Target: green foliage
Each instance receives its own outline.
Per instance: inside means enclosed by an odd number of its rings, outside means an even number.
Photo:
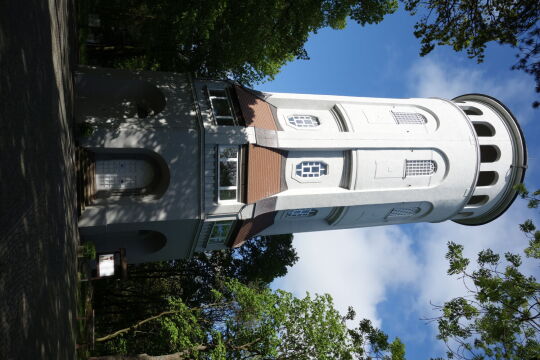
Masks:
[[[532,220],[528,219],[522,224],[520,224],[520,228],[526,235],[529,241],[529,245],[524,251],[526,256],[531,258],[540,259],[540,231],[536,230],[536,228]],[[531,194],[526,187],[522,184],[515,186],[515,188],[518,192],[522,198],[528,200],[528,207],[532,209],[537,209],[540,202],[540,190],[537,190]]]
[[[94,132],[95,130],[95,126],[90,123],[86,122],[83,122],[79,124],[79,132],[80,136],[85,137],[91,136]]]
[[[518,61],[512,68],[522,70],[534,76],[537,84],[536,91],[540,93],[540,29],[538,21],[540,17],[540,6],[537,0],[510,1],[506,0],[483,1],[479,0],[461,0],[457,1],[441,0],[404,0],[406,10],[413,14],[420,13],[421,17],[415,26],[415,36],[421,39],[421,56],[427,55],[438,45],[451,45],[455,51],[466,50],[469,57],[475,58],[482,63],[487,43],[493,41],[511,46],[518,49]],[[536,101],[533,106],[538,107],[540,103]]]
[[[439,332],[438,337],[446,343],[449,349],[448,358],[469,359],[479,360],[484,359],[537,359],[540,352],[539,334],[540,328],[540,285],[534,277],[524,275],[520,269],[522,262],[520,255],[509,253],[504,254],[504,261],[489,248],[478,253],[477,270],[469,271],[469,260],[463,257],[463,246],[450,242],[446,256],[450,264],[448,274],[458,275],[467,286],[468,294],[451,300],[438,308],[441,314],[437,319]],[[519,227],[530,239],[529,247],[524,251],[528,257],[538,258],[538,242],[535,227],[530,219]],[[524,186],[520,186],[516,189],[526,198],[530,195]],[[529,200],[533,200],[539,194],[537,190]]]
[[[229,77],[247,84],[274,78],[284,64],[296,58],[307,59],[308,55],[304,45],[311,33],[328,26],[338,30],[344,28],[348,16],[362,25],[380,22],[386,14],[394,12],[397,8],[397,0],[300,0],[296,1],[278,0],[259,1],[255,0],[232,1],[228,0],[198,1],[150,0],[93,0],[91,12],[99,14],[102,27],[98,30],[102,45],[89,47],[89,61],[94,64],[128,68],[183,72],[194,72],[201,76],[219,78]]]
[[[106,278],[95,283],[95,295],[94,306],[96,313],[96,332],[100,336],[128,327],[146,318],[174,309],[171,301],[180,301],[192,308],[222,300],[223,294],[217,290],[223,287],[223,278],[234,278],[243,283],[262,288],[268,285],[274,278],[285,275],[288,267],[297,262],[297,256],[292,244],[292,235],[280,235],[254,238],[247,241],[241,248],[224,251],[198,254],[192,258],[178,261],[149,263],[129,266],[128,271],[129,279],[120,282]],[[122,353],[148,348],[154,349],[151,344],[158,338],[147,337],[145,330],[139,329],[128,337],[134,346],[128,346]],[[109,346],[116,345],[117,340],[98,345],[97,353],[117,353]],[[167,350],[172,351],[178,347],[169,343]],[[151,333],[156,333],[155,328]]]
[[[79,246],[79,253],[83,258],[90,259],[96,259],[96,249],[94,243],[90,242],[85,242]]]
[[[285,291],[272,291],[267,288],[255,288],[244,285],[236,280],[224,281],[219,291],[218,301],[195,308],[190,308],[179,300],[170,301],[170,305],[174,312],[166,316],[162,316],[137,328],[140,332],[131,331],[111,340],[109,350],[121,350],[123,344],[127,344],[128,351],[132,353],[144,352],[151,354],[177,353],[179,358],[200,359],[292,359],[296,360],[319,359],[351,359],[366,360],[370,359],[405,360],[405,349],[403,344],[398,338],[389,344],[386,335],[372,326],[368,320],[362,320],[358,328],[351,330],[346,325],[346,321],[351,317],[343,316],[334,308],[332,297],[328,294],[312,296],[308,294],[303,298],[297,298]]]

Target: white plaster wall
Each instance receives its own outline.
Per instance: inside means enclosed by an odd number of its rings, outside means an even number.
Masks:
[[[338,125],[335,118],[330,111],[330,108],[326,109],[308,108],[279,108],[277,111],[278,120],[282,128],[286,131],[316,132],[339,131]],[[288,117],[293,115],[310,115],[315,116],[319,119],[320,125],[315,128],[298,128],[290,124],[287,120]]]
[[[281,211],[277,214],[273,225],[262,231],[260,235],[267,235],[316,231],[386,225],[426,221],[426,218],[433,209],[431,202],[409,202],[387,203],[368,205],[360,205],[345,207],[341,216],[334,222],[329,222],[329,216],[335,208],[329,207],[316,208],[318,212],[315,216],[309,217],[288,217],[286,210]],[[410,217],[387,217],[391,210],[397,208],[411,208],[416,207],[421,209],[418,213]]]
[[[311,190],[313,194],[319,194],[319,188],[324,188],[339,187],[340,182],[342,177],[344,160],[343,159],[343,152],[337,151],[290,151],[287,156],[285,167],[285,177],[288,189],[293,190],[297,189],[309,191]],[[296,165],[304,161],[321,161],[327,164],[328,170],[328,174],[315,178],[302,178],[295,175]]]
[[[200,215],[200,187],[199,183],[200,175],[199,168],[200,164],[199,139],[196,131],[170,128],[150,129],[143,129],[130,128],[112,132],[107,129],[99,129],[92,137],[81,140],[81,146],[100,152],[106,153],[107,149],[124,148],[141,148],[151,150],[163,158],[169,168],[170,176],[169,186],[163,196],[158,199],[143,197],[123,197],[119,199],[105,200],[104,204],[88,207],[82,214],[79,221],[79,226],[88,226],[149,221],[160,221],[180,219],[197,219]]]
[[[422,188],[439,186],[445,179],[448,169],[446,157],[438,151],[433,149],[360,149],[356,151],[356,161],[357,163],[354,189],[361,191],[376,190],[387,190],[403,188]],[[437,166],[437,170],[433,175],[427,176],[405,176],[405,164],[407,160],[434,160]]]
[[[384,203],[407,202],[424,202],[433,204],[433,210],[422,220],[429,221],[442,221],[452,217],[463,207],[474,187],[479,166],[478,143],[472,126],[466,115],[451,102],[440,99],[387,99],[295,94],[268,93],[268,101],[278,108],[278,114],[292,110],[305,114],[317,111],[327,111],[335,106],[341,109],[347,123],[351,124],[349,133],[335,130],[314,131],[302,130],[277,132],[275,147],[289,150],[289,154],[300,154],[304,157],[315,160],[324,156],[323,148],[328,152],[336,150],[353,152],[352,185],[350,190],[339,188],[339,180],[329,177],[328,182],[320,185],[293,183],[291,175],[293,161],[287,160],[286,174],[288,190],[278,195],[276,205],[278,210],[313,207],[374,205]],[[437,164],[437,172],[430,176],[403,177],[403,168],[406,160],[434,160]],[[427,119],[427,124],[396,124],[392,115],[392,111],[419,113]]]

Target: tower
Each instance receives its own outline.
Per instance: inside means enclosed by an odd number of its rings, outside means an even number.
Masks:
[[[194,79],[182,74],[147,72],[137,73],[105,69],[82,69],[77,78],[79,120],[93,123],[98,128],[93,134],[81,140],[81,145],[90,151],[95,162],[95,191],[93,203],[82,213],[79,224],[83,238],[95,242],[99,251],[125,247],[129,263],[188,257],[195,252],[239,246],[251,236],[418,222],[438,222],[450,220],[466,225],[480,225],[495,219],[509,207],[517,195],[513,187],[523,181],[527,161],[524,139],[516,119],[500,101],[486,95],[471,94],[448,100],[436,98],[390,99],[258,92],[228,81]]]

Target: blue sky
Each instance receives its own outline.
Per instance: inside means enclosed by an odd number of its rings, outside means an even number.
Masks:
[[[399,336],[407,346],[408,359],[427,359],[445,353],[441,343],[435,340],[435,327],[420,319],[435,315],[429,303],[441,304],[451,298],[466,293],[461,282],[446,275],[447,264],[444,258],[447,240],[464,244],[466,255],[473,256],[482,249],[489,247],[500,252],[510,251],[519,252],[526,246],[526,240],[519,230],[517,225],[527,218],[533,218],[540,225],[539,213],[527,210],[524,201],[517,201],[506,214],[490,224],[478,227],[468,227],[452,223],[406,225],[326,232],[296,234],[294,244],[301,260],[289,270],[288,275],[274,282],[273,287],[290,291],[301,297],[307,291],[314,293],[328,292],[333,296],[336,306],[343,311],[350,305],[354,306],[359,317],[369,317],[392,337]],[[531,104],[535,98],[534,82],[531,76],[510,69],[515,60],[515,50],[495,44],[487,48],[485,63],[478,64],[463,53],[456,53],[447,47],[438,48],[426,57],[419,58],[419,41],[412,35],[415,19],[401,10],[396,14],[389,16],[380,24],[362,28],[352,22],[345,30],[337,31],[326,29],[311,36],[306,46],[311,59],[307,61],[296,61],[285,66],[275,80],[255,87],[263,91],[378,97],[437,97],[452,98],[466,93],[479,92],[494,96],[505,103],[514,113],[522,125],[527,138],[529,165],[526,182],[530,188],[539,188],[537,160],[540,149],[535,140],[540,128],[540,110],[532,109]],[[524,265],[525,270],[538,276],[538,267],[527,261]]]

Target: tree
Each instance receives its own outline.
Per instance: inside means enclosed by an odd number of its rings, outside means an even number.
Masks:
[[[455,51],[466,50],[470,58],[476,58],[479,62],[483,62],[486,43],[493,41],[509,45],[517,49],[517,63],[511,68],[522,70],[534,76],[536,81],[536,91],[540,93],[540,29],[538,20],[540,16],[540,3],[536,0],[520,0],[516,1],[502,0],[485,1],[481,0],[460,0],[456,1],[444,0],[404,0],[406,10],[414,14],[422,12],[420,20],[415,24],[415,36],[421,39],[421,55],[423,56],[431,52],[436,45],[451,45]],[[540,102],[535,101],[533,106],[538,107]]]
[[[99,14],[101,22],[100,33],[102,46],[94,47],[89,59],[99,64],[139,69],[185,72],[195,72],[200,76],[219,78],[229,77],[247,84],[273,78],[284,64],[296,58],[307,59],[308,55],[304,46],[309,34],[327,26],[337,29],[345,28],[347,16],[362,25],[380,22],[386,14],[394,12],[397,7],[397,0],[272,0],[264,1],[250,0],[236,1],[232,0],[190,1],[162,0],[95,0],[89,11]]]
[[[129,349],[148,351],[147,344],[134,340],[136,328],[141,330],[146,338],[154,338],[151,342],[161,347],[151,349],[157,353],[169,350],[169,359],[290,359],[298,360],[309,359],[357,359],[362,360],[373,359],[404,360],[404,346],[398,338],[389,344],[386,335],[372,326],[368,320],[363,320],[357,328],[349,329],[346,325],[346,320],[353,320],[355,315],[351,307],[344,317],[334,308],[331,296],[327,294],[311,296],[307,294],[304,298],[300,299],[285,291],[255,288],[248,287],[235,280],[229,280],[224,283],[220,291],[214,290],[214,302],[192,309],[180,301],[171,302],[172,309],[167,313],[149,320],[139,326],[125,329],[117,336],[112,335],[106,339],[112,341],[120,338],[125,342],[131,343]],[[116,357],[121,359],[134,357]]]
[[[200,253],[189,259],[130,265],[128,271],[129,279],[119,282],[113,279],[104,279],[94,284],[94,308],[96,312],[96,330],[100,333],[108,333],[170,309],[170,299],[179,299],[189,307],[197,307],[213,300],[212,290],[221,286],[224,278],[233,278],[242,283],[260,287],[265,287],[277,277],[283,276],[287,273],[287,269],[297,261],[297,254],[292,245],[292,235],[280,235],[278,236],[261,236],[250,239],[241,248],[205,253]]]
[[[537,359],[540,352],[540,285],[534,277],[525,275],[519,270],[522,263],[520,255],[509,253],[504,254],[504,267],[500,256],[489,249],[480,252],[477,259],[478,269],[471,272],[468,269],[470,261],[463,256],[463,246],[450,242],[446,256],[450,264],[448,275],[457,275],[463,280],[468,290],[468,294],[451,300],[436,308],[442,313],[437,319],[439,333],[438,338],[444,341],[448,348],[448,358],[481,360],[486,359],[511,359],[516,360]],[[529,239],[529,246],[524,250],[525,256],[540,260],[540,231],[537,231],[532,221],[528,220],[520,226]],[[529,199],[529,207],[534,208],[538,207],[540,191],[536,191],[532,196],[522,185],[517,188],[523,197]]]

